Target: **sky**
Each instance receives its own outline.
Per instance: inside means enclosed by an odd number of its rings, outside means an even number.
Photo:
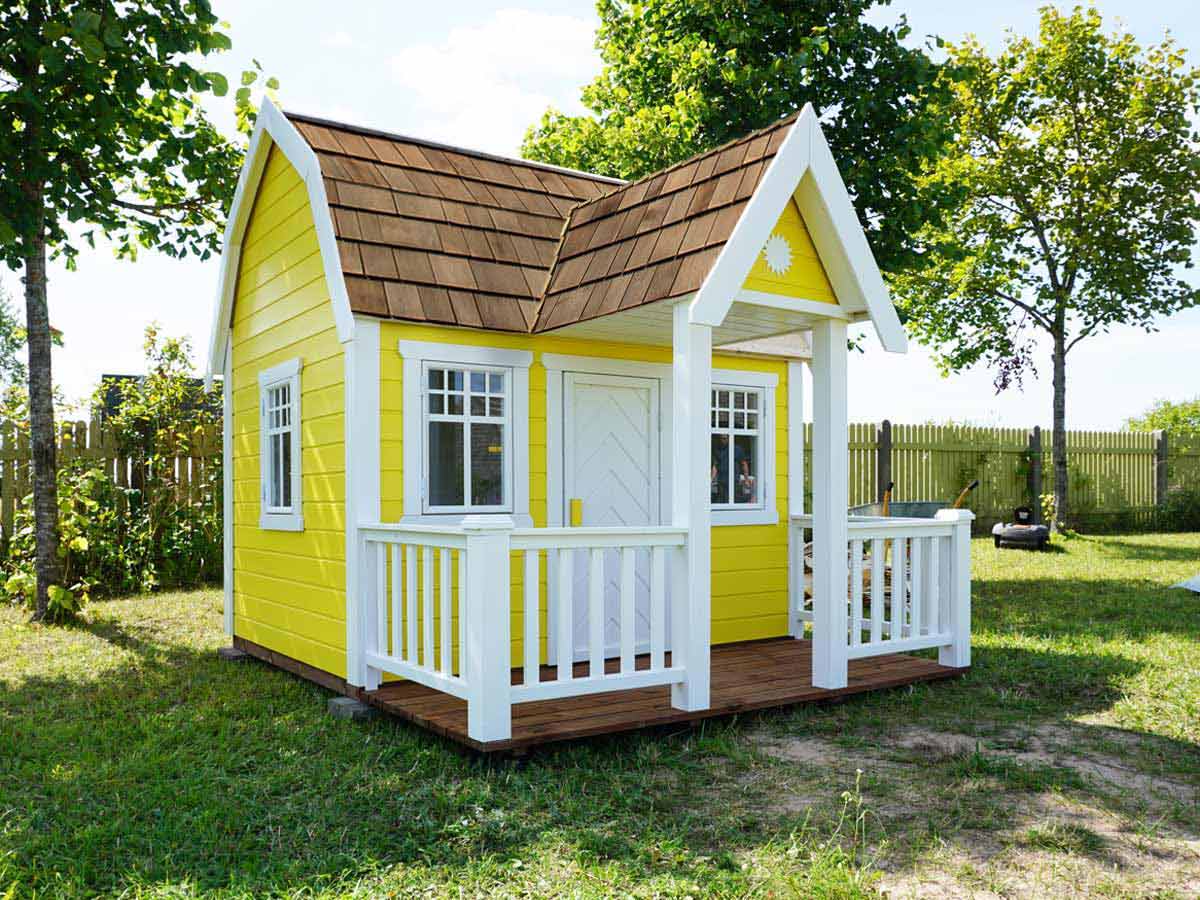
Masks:
[[[254,59],[281,81],[280,102],[288,109],[513,156],[526,129],[548,106],[579,113],[579,89],[600,69],[593,43],[596,16],[589,0],[515,0],[508,5],[466,0],[440,4],[402,0],[343,0],[332,18],[328,0],[214,0],[217,13],[228,23],[235,50],[220,58],[218,67],[234,77]],[[51,265],[49,286],[52,323],[64,332],[64,346],[54,352],[55,378],[70,399],[88,395],[102,373],[142,371],[142,328],[156,320],[168,334],[190,336],[200,366],[207,352],[218,273],[216,262],[180,261],[144,252],[135,263],[117,260],[103,243],[79,255],[77,272]],[[1068,427],[1114,429],[1158,398],[1183,399],[1200,395],[1200,308],[1164,320],[1155,334],[1125,327],[1079,344],[1068,361]],[[1046,375],[996,397],[990,371],[980,370],[941,377],[928,350],[914,344],[907,355],[886,354],[869,337],[865,352],[851,356],[850,411],[852,420],[949,421],[1012,426],[1046,425],[1050,418],[1049,357],[1037,368]],[[889,24],[906,15],[916,41],[934,33],[952,41],[972,32],[991,50],[1000,49],[1006,29],[1036,35],[1038,2],[930,2],[901,0],[870,12],[871,20]],[[1200,46],[1200,14],[1193,0],[1106,0],[1098,4],[1110,26],[1118,20],[1144,44],[1160,40],[1167,29],[1195,60]],[[16,298],[21,288],[17,275],[0,269],[0,283]],[[218,124],[233,124],[229,103],[214,104]]]

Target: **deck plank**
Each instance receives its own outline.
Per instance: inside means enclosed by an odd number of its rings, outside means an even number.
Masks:
[[[466,702],[412,682],[391,682],[363,695],[366,701],[391,714],[473,748],[487,752],[518,750],[549,743],[676,724],[795,704],[827,701],[858,693],[953,677],[965,671],[942,666],[934,661],[900,653],[849,662],[848,687],[830,691],[811,686],[811,641],[780,638],[714,646],[711,652],[711,708],[696,713],[677,710],[670,706],[670,687],[662,686],[518,704],[513,707],[512,739],[483,744],[468,737]],[[554,678],[555,666],[542,666],[540,676],[544,681]],[[574,665],[576,677],[587,676],[587,662]],[[647,654],[636,659],[638,669],[649,667]],[[523,676],[520,669],[513,669],[513,684],[520,684]],[[608,660],[605,671],[617,671],[619,660]]]

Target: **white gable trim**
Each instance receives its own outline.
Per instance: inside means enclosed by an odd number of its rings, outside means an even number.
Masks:
[[[868,314],[885,349],[904,353],[908,342],[883,280],[811,104],[806,104],[778,151],[690,307],[690,321],[719,327],[735,299],[752,302],[758,294],[740,289],[757,256],[790,198],[794,197],[843,311],[806,309],[833,317],[855,317],[856,312]]]
[[[223,241],[218,291],[211,334],[208,371],[210,375],[223,371],[240,260],[241,246],[271,147],[276,146],[296,170],[305,184],[318,239],[327,286],[332,303],[339,340],[344,343],[354,338],[354,322],[345,285],[327,198],[317,157],[305,140],[271,100],[263,99],[235,193]]]

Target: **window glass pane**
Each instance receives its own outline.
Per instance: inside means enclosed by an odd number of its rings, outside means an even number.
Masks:
[[[429,412],[435,414],[443,414],[445,406],[444,401],[444,395],[440,394],[431,394],[429,397]]]
[[[448,401],[447,412],[452,415],[463,415],[463,397],[459,394],[450,394],[446,396]]]
[[[503,504],[503,473],[504,469],[503,446],[503,425],[474,423],[471,428],[471,501],[473,505],[484,506],[497,506]]]
[[[292,467],[291,450],[291,433],[286,432],[277,436],[281,443],[282,459],[280,474],[279,492],[282,498],[280,506],[287,508],[292,507],[291,484]]]
[[[429,386],[431,389],[440,390],[444,388],[444,372],[440,369],[429,369]]]
[[[489,376],[489,391],[494,394],[503,392],[504,388],[504,377],[502,373],[491,373]]]
[[[754,410],[758,408],[758,397],[757,393],[748,393],[748,401],[747,405],[749,409]]]
[[[447,370],[447,385],[450,390],[463,391],[463,372],[460,370]]]
[[[758,415],[753,413],[748,413],[746,417],[746,427],[753,430],[758,428]]]
[[[279,489],[280,483],[279,474],[282,464],[282,458],[281,444],[282,434],[272,434],[269,441],[269,471],[266,476],[268,483],[268,502],[271,507],[279,507],[282,500]]]
[[[729,415],[728,411],[722,410],[717,413],[717,428],[727,429],[729,426]]]
[[[472,394],[470,398],[470,405],[471,415],[476,416],[482,416],[486,415],[486,397]]]
[[[745,429],[745,414],[741,412],[734,412],[734,428],[741,429]]]
[[[718,392],[718,406],[724,408],[729,408],[730,402],[729,392],[723,390]]]
[[[494,396],[489,399],[489,408],[488,415],[495,417],[502,416],[503,414],[503,398]]]
[[[725,434],[714,434],[711,438],[711,491],[710,502],[714,504],[729,504],[729,437]]]
[[[734,489],[734,503],[753,504],[759,502],[757,445],[758,437],[751,435],[735,435],[734,440],[734,466],[735,470]]]
[[[429,422],[429,503],[433,506],[460,506],[464,504],[464,469],[463,424],[459,422]]]
[[[486,393],[486,373],[474,371],[470,373],[470,389],[472,393]]]
[[[734,392],[734,409],[745,409],[745,400],[746,396],[744,392]]]

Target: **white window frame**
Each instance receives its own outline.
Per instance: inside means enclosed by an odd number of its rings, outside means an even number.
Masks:
[[[760,395],[758,442],[760,500],[754,504],[712,504],[710,513],[713,526],[742,525],[778,525],[779,518],[776,506],[776,392],[779,377],[774,373],[721,369],[714,369],[712,376],[712,390],[755,391]],[[712,432],[711,421],[712,403],[704,412],[710,422],[710,442]]]
[[[450,525],[459,523],[467,515],[512,516],[517,527],[531,527],[529,473],[529,368],[534,357],[530,351],[400,340],[398,348],[403,360],[403,511],[401,522]],[[441,367],[504,372],[506,383],[505,412],[504,487],[506,501],[502,507],[432,507],[428,505],[428,396],[426,386],[429,369]]]
[[[302,511],[303,499],[301,429],[301,381],[302,359],[295,358],[260,372],[258,376],[260,417],[259,421],[260,443],[260,510],[259,527],[264,530],[303,531],[304,527]],[[283,386],[289,387],[290,421],[288,429],[291,465],[290,482],[291,506],[282,508],[269,506],[270,438],[268,423],[267,402],[269,391]]]

